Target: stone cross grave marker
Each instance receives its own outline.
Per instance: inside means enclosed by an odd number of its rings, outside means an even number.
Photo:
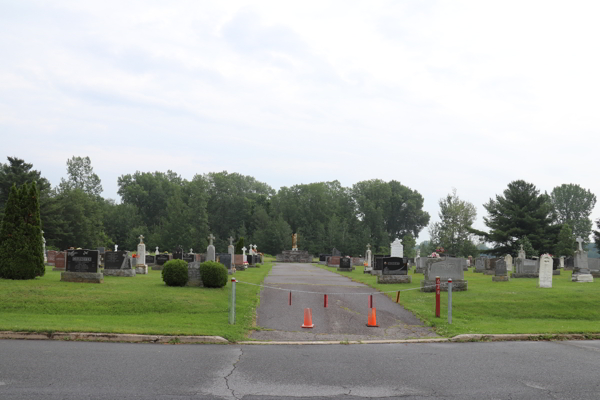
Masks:
[[[246,253],[247,249],[245,246],[242,248],[243,254],[243,262],[246,263],[247,261],[247,257]]]
[[[207,251],[206,260],[209,261],[216,261],[215,246],[214,248],[213,241],[215,238],[212,233],[208,236],[209,242],[210,240],[208,248],[207,246]]]
[[[577,237],[576,242],[578,242],[578,249],[579,251],[583,251],[582,245],[583,241],[584,240],[580,237]]]

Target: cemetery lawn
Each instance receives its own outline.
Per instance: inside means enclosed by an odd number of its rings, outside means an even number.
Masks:
[[[452,314],[453,320],[451,326],[447,322],[447,292],[441,292],[441,318],[435,318],[435,293],[422,293],[419,289],[400,292],[400,304],[406,309],[412,312],[427,325],[434,327],[437,333],[443,336],[450,337],[460,334],[517,334],[600,333],[600,279],[595,278],[594,283],[581,283],[571,282],[571,271],[562,270],[560,276],[553,276],[553,287],[548,289],[537,288],[538,279],[526,278],[512,279],[508,282],[492,282],[492,276],[475,273],[471,269],[463,274],[468,283],[468,290],[464,292],[453,292],[452,301],[453,307]],[[355,281],[364,283],[380,291],[404,290],[419,287],[424,274],[413,274],[414,269],[408,273],[413,276],[411,284],[377,284],[376,276],[363,273],[363,267],[358,267],[352,272],[337,272],[336,269],[317,264],[312,264],[348,277]],[[387,295],[395,301],[397,293],[391,293]]]
[[[230,325],[228,321],[231,286],[230,278],[224,288],[167,287],[162,280],[161,271],[149,270],[149,274],[132,277],[119,277],[105,276],[103,284],[60,282],[60,272],[52,271],[52,267],[47,267],[45,276],[23,281],[0,279],[0,331],[125,333],[165,335],[212,335],[221,336],[231,341],[243,340],[253,327],[259,299],[260,286],[236,284],[236,325]],[[237,279],[252,283],[261,284],[271,269],[273,263],[267,259],[261,268],[249,268],[234,275]]]

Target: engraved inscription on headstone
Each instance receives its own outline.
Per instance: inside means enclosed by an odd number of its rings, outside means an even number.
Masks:
[[[99,255],[97,250],[67,250],[67,261],[66,270],[69,272],[73,272],[98,273],[98,257]]]

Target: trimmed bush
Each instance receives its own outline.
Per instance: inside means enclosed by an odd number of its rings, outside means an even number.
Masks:
[[[200,273],[203,284],[206,287],[218,288],[223,287],[226,285],[228,278],[228,273],[227,269],[223,264],[213,261],[207,261],[200,264]]]
[[[162,278],[166,285],[171,286],[185,286],[187,283],[189,278],[188,275],[188,264],[186,261],[179,259],[174,259],[166,262],[163,267],[162,274]]]

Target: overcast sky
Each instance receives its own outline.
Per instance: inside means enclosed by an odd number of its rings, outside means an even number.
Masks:
[[[563,183],[576,183],[600,196],[598,131],[600,126],[600,2],[594,1],[320,1],[50,1],[0,0],[0,163],[9,155],[25,159],[56,185],[66,173],[66,160],[73,156],[89,156],[103,184],[105,197],[117,199],[117,177],[137,171],[175,171],[188,180],[198,173],[225,171],[250,175],[276,188],[303,183],[338,180],[346,187],[366,179],[396,180],[422,193],[433,222],[438,220],[438,200],[456,187],[459,197],[475,204],[478,210],[477,228],[483,228],[484,202],[505,190],[509,182],[522,178],[546,192]],[[429,238],[425,228],[418,240]],[[600,218],[600,205],[591,217]]]

